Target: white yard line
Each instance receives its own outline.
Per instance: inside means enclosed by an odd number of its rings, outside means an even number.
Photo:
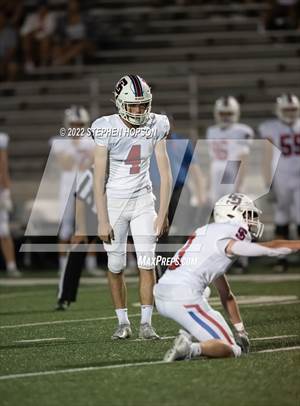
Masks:
[[[173,339],[177,336],[162,336],[161,335],[160,340],[168,340]],[[147,340],[139,338],[135,338],[137,339],[133,339],[129,341],[140,341],[144,342],[147,341]]]
[[[291,347],[286,347],[271,349],[256,351],[259,353],[269,353],[276,352],[285,351],[300,350],[300,346],[295,346]]]
[[[115,319],[118,317],[114,316],[108,316],[106,317],[101,317],[93,318],[81,319],[61,320],[43,322],[29,323],[20,324],[14,325],[8,325],[0,326],[0,329],[9,329],[14,328],[31,327],[56,324],[73,323],[77,323],[84,322],[99,321]],[[140,316],[140,312],[135,314],[131,314],[130,317],[135,317]]]
[[[270,274],[263,274],[241,275],[228,275],[229,281],[240,282],[251,282],[266,283],[273,282],[296,281],[300,281],[300,273],[295,273],[293,274],[286,274],[282,275]],[[0,278],[0,286],[49,286],[58,284],[58,278],[27,278],[25,277],[18,279]],[[107,277],[82,277],[80,281],[81,285],[107,285]],[[134,283],[138,282],[138,276],[126,276],[126,271],[125,273],[126,281],[130,283],[134,282]]]
[[[76,323],[96,321],[116,319],[116,316],[109,316],[105,317],[90,318],[82,319],[60,320],[42,322],[28,323],[12,325],[6,325],[0,326],[0,330],[3,329],[8,329],[28,327],[42,326],[49,325],[69,323]],[[273,303],[257,303],[241,304],[242,307],[260,307],[267,306],[286,305],[300,303],[300,300],[290,300],[281,302],[277,301]],[[140,316],[140,312],[135,314],[130,314],[129,317],[136,317]],[[222,308],[221,304],[213,306],[217,308]],[[153,313],[154,316],[159,314],[157,313]]]
[[[14,342],[16,343],[29,343],[40,342],[55,341],[66,340],[66,338],[64,337],[55,337],[51,338],[36,339],[24,340],[20,340]]]
[[[263,341],[280,339],[287,338],[298,337],[298,335],[283,335],[279,336],[261,337],[254,338],[250,338],[250,341]],[[175,339],[176,336],[164,336],[160,337],[160,340],[168,340]],[[130,341],[146,341],[143,339],[137,338]]]
[[[258,341],[273,340],[287,338],[297,337],[299,335],[283,335],[279,336],[263,337],[252,338],[249,340],[254,341]]]
[[[0,376],[0,381],[16,379],[32,377],[44,376],[73,373],[94,371],[108,369],[114,369],[132,367],[148,366],[160,364],[171,364],[164,361],[150,361],[148,362],[132,363],[101,366],[77,368],[57,370],[53,370],[37,372],[17,374],[7,375]],[[300,346],[296,346],[290,347],[277,348],[266,350],[261,350],[256,353],[269,353],[274,352],[285,351],[300,350]]]

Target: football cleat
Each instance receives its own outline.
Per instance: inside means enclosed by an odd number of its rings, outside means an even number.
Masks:
[[[286,258],[280,258],[274,266],[273,266],[272,270],[275,272],[280,273],[284,273],[288,271],[288,262]]]
[[[167,351],[165,355],[163,360],[166,362],[172,362],[178,360],[186,360],[190,359],[191,347],[191,338],[189,334],[182,330],[179,330],[179,335],[175,338],[174,343],[172,348]]]
[[[18,278],[22,277],[22,273],[17,269],[13,269],[11,270],[7,270],[7,276],[13,278]]]
[[[111,337],[112,340],[122,339],[126,339],[131,337],[132,336],[132,332],[131,328],[129,324],[119,324],[117,328],[113,335]]]
[[[68,306],[69,308],[70,302],[66,302],[66,301],[59,300],[57,303],[57,304],[54,310],[59,311],[63,311],[67,310]]]
[[[145,323],[140,325],[139,336],[140,339],[160,339],[159,335],[158,335],[153,327],[148,323]]]

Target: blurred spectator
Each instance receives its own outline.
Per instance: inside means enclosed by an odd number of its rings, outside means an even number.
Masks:
[[[58,31],[59,40],[57,45],[55,46],[53,54],[53,64],[58,65],[67,64],[83,58],[84,52],[91,48],[91,46],[88,42],[86,36],[86,27],[80,12],[79,2],[76,0],[69,0],[67,14],[61,24],[61,28]]]
[[[16,56],[17,40],[17,35],[15,30],[8,24],[4,14],[0,12],[0,80],[14,80],[16,76],[17,70]]]
[[[263,20],[263,24],[265,29],[270,30],[295,29],[297,29],[299,25],[299,16],[298,12],[299,0],[270,0],[270,8],[268,12],[264,15]]]
[[[50,12],[46,1],[40,1],[36,12],[29,15],[26,19],[21,29],[22,43],[25,60],[25,70],[28,74],[33,71],[36,63],[43,66],[48,65],[51,59],[51,55],[52,39],[56,24],[54,15]]]
[[[24,1],[22,0],[0,0],[0,10],[5,14],[10,25],[14,27],[15,29],[19,31],[19,29],[24,19]]]

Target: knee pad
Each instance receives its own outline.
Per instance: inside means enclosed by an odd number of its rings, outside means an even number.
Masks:
[[[275,234],[278,238],[278,236],[285,238],[283,239],[288,239],[289,235],[289,225],[287,224],[285,225],[276,225],[275,230]]]
[[[115,273],[121,273],[124,269],[126,266],[126,255],[125,253],[119,254],[121,253],[109,252],[107,253],[108,257],[108,268],[110,272]]]

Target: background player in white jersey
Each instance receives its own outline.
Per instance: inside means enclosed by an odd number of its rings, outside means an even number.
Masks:
[[[300,237],[300,104],[297,96],[290,94],[285,94],[277,98],[276,103],[276,109],[277,119],[269,120],[260,125],[259,130],[261,137],[272,141],[265,145],[263,168],[264,176],[267,187],[271,185],[272,180],[271,175],[276,170],[272,186],[275,199],[275,203],[274,207],[275,211],[275,234],[277,238],[283,238],[287,239],[289,236],[289,224],[293,222],[297,225],[297,235]],[[277,159],[273,159],[273,144],[282,151],[277,168],[274,167]],[[276,266],[278,271],[284,271],[287,267],[287,263],[286,259],[281,259]]]
[[[229,193],[240,192],[244,176],[246,165],[246,158],[250,151],[251,140],[254,135],[253,130],[248,126],[238,122],[240,115],[240,108],[239,104],[235,98],[231,96],[227,96],[216,100],[214,108],[214,115],[216,124],[207,129],[206,138],[208,141],[209,152],[211,160],[210,175],[210,193],[213,204],[222,196]]]
[[[52,152],[54,153],[61,172],[60,179],[59,201],[60,207],[60,217],[62,220],[59,231],[60,247],[60,258],[59,262],[60,272],[62,274],[65,268],[67,259],[65,246],[70,240],[74,232],[75,212],[75,182],[77,174],[84,171],[92,165],[95,145],[92,139],[83,133],[88,126],[90,121],[89,115],[86,109],[81,106],[72,106],[64,111],[64,123],[67,133],[66,137],[55,138],[51,140],[52,144]],[[96,259],[94,254],[90,254],[87,258],[87,266],[90,261],[90,268],[95,268]],[[74,133],[69,130],[74,130]]]
[[[173,361],[177,359],[187,359],[202,355],[210,357],[223,357],[238,356],[249,351],[249,339],[242,320],[237,303],[225,275],[226,271],[237,256],[278,256],[288,254],[300,248],[300,241],[276,240],[264,243],[251,243],[252,238],[259,238],[263,231],[263,225],[259,219],[260,211],[246,195],[235,193],[221,198],[215,205],[214,214],[215,222],[207,225],[196,230],[183,247],[175,256],[172,263],[154,288],[155,302],[160,314],[177,322],[184,328],[176,339],[173,346],[165,355],[165,361]],[[236,333],[236,339],[230,328],[221,314],[211,308],[203,295],[205,288],[213,283],[217,287],[223,306],[228,315]],[[198,342],[192,343],[193,336]]]
[[[128,232],[130,226],[138,262],[140,282],[141,323],[139,333],[140,338],[151,339],[159,338],[151,324],[151,319],[153,307],[153,287],[155,282],[154,263],[156,238],[162,235],[168,228],[167,213],[171,192],[172,178],[165,140],[170,128],[168,118],[163,115],[151,113],[152,94],[149,86],[140,76],[128,75],[120,79],[116,86],[114,94],[118,114],[102,117],[96,120],[92,126],[96,143],[95,162],[95,197],[98,215],[99,227],[99,235],[103,242],[108,255],[108,278],[119,325],[111,339],[121,339],[130,337],[132,333],[127,313],[127,306],[126,287],[123,274],[126,263],[126,245]],[[149,172],[150,160],[154,150],[161,179],[160,208],[156,216]]]
[[[9,213],[12,209],[12,205],[10,187],[10,180],[8,168],[8,160],[7,149],[9,141],[9,136],[4,133],[0,133],[0,233],[1,247],[3,255],[5,260],[7,273],[8,276],[17,277],[21,276],[20,271],[16,268],[15,253],[14,244],[10,234],[9,223]]]

